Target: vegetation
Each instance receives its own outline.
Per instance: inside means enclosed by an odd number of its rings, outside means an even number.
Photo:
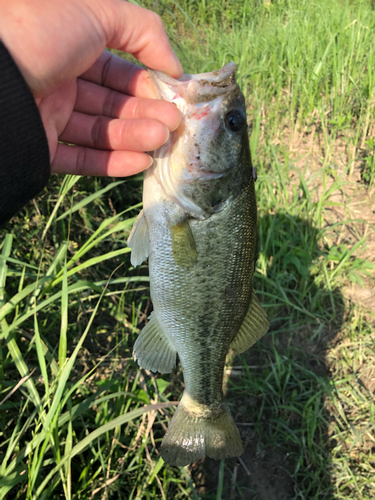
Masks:
[[[369,499],[375,497],[375,358],[374,287],[375,222],[374,187],[375,7],[372,1],[306,0],[275,0],[271,3],[254,0],[170,0],[141,3],[161,15],[186,72],[212,71],[232,60],[238,64],[238,80],[247,99],[253,161],[258,170],[257,190],[259,218],[260,252],[254,286],[271,319],[271,330],[251,351],[228,361],[226,382],[227,396],[247,448],[242,458],[217,462],[206,460],[192,467],[180,468],[166,466],[157,451],[182,387],[182,372],[161,376],[142,371],[132,359],[132,345],[150,312],[147,266],[131,269],[126,241],[141,201],[142,176],[122,180],[55,177],[46,190],[0,231],[0,498],[15,499],[163,498],[226,499]]]

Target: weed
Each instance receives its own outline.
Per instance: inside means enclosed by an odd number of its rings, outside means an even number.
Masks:
[[[374,497],[374,316],[344,298],[342,286],[372,286],[374,262],[370,262],[373,227],[366,218],[372,206],[368,188],[374,183],[374,44],[375,14],[371,2],[364,1],[250,0],[162,0],[142,3],[160,13],[187,72],[212,71],[233,60],[238,64],[238,80],[245,94],[252,129],[249,137],[254,164],[258,168],[257,195],[258,199],[260,255],[255,274],[255,288],[271,320],[271,332],[251,350],[228,365],[228,400],[247,448],[241,462],[235,459],[183,468],[170,467],[158,456],[158,449],[173,407],[182,390],[180,371],[165,377],[140,371],[132,358],[132,346],[151,308],[146,267],[131,268],[126,240],[141,204],[141,175],[122,181],[58,176],[32,204],[24,208],[1,232],[0,251],[0,498],[24,499],[83,498],[231,498],[365,499]],[[371,207],[365,216],[357,211],[361,206]],[[362,165],[361,177],[354,176]]]

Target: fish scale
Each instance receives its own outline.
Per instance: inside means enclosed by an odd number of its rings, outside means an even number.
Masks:
[[[149,257],[150,289],[154,310],[134,346],[134,354],[141,367],[168,374],[175,366],[177,353],[183,369],[185,392],[162,442],[161,456],[172,465],[186,465],[206,455],[217,459],[240,455],[243,450],[241,438],[223,396],[222,387],[225,360],[230,347],[237,353],[243,352],[268,330],[268,320],[251,287],[257,250],[257,218],[253,171],[249,148],[244,100],[235,79],[235,65],[231,63],[217,72],[200,75],[183,75],[179,81],[157,72],[150,72],[159,98],[172,99],[184,115],[179,128],[170,134],[169,141],[154,153],[154,165],[145,172],[143,201],[144,207],[135,224],[128,242],[132,249],[131,261],[135,266]]]

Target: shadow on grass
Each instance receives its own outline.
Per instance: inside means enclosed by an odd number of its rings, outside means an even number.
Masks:
[[[217,492],[222,490],[222,500],[256,500],[333,499],[330,474],[330,447],[328,431],[329,416],[325,408],[330,392],[330,378],[325,356],[327,344],[339,331],[344,319],[344,300],[339,290],[325,287],[320,279],[326,251],[320,244],[320,233],[307,220],[279,212],[273,215],[266,215],[259,220],[260,244],[261,253],[258,265],[264,273],[256,275],[254,287],[271,320],[270,332],[249,351],[234,359],[227,386],[227,397],[245,445],[245,453],[238,459],[226,459],[223,474],[219,474],[220,463],[208,458],[190,468],[199,497],[207,500],[217,498]]]

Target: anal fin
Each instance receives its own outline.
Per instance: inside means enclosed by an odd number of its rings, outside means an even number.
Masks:
[[[149,321],[141,332],[134,345],[133,354],[138,363],[142,368],[155,372],[166,373],[170,373],[176,364],[176,352],[165,335],[160,325],[154,312],[153,311],[149,317]]]
[[[147,222],[145,218],[143,208],[138,215],[135,221],[131,232],[127,241],[127,245],[132,249],[131,256],[131,264],[135,267],[139,265],[147,259],[149,255],[149,232]]]
[[[247,350],[269,330],[269,322],[266,314],[254,292],[252,294],[252,299],[248,311],[240,328],[236,336],[231,343],[231,348],[235,355],[245,352]]]

